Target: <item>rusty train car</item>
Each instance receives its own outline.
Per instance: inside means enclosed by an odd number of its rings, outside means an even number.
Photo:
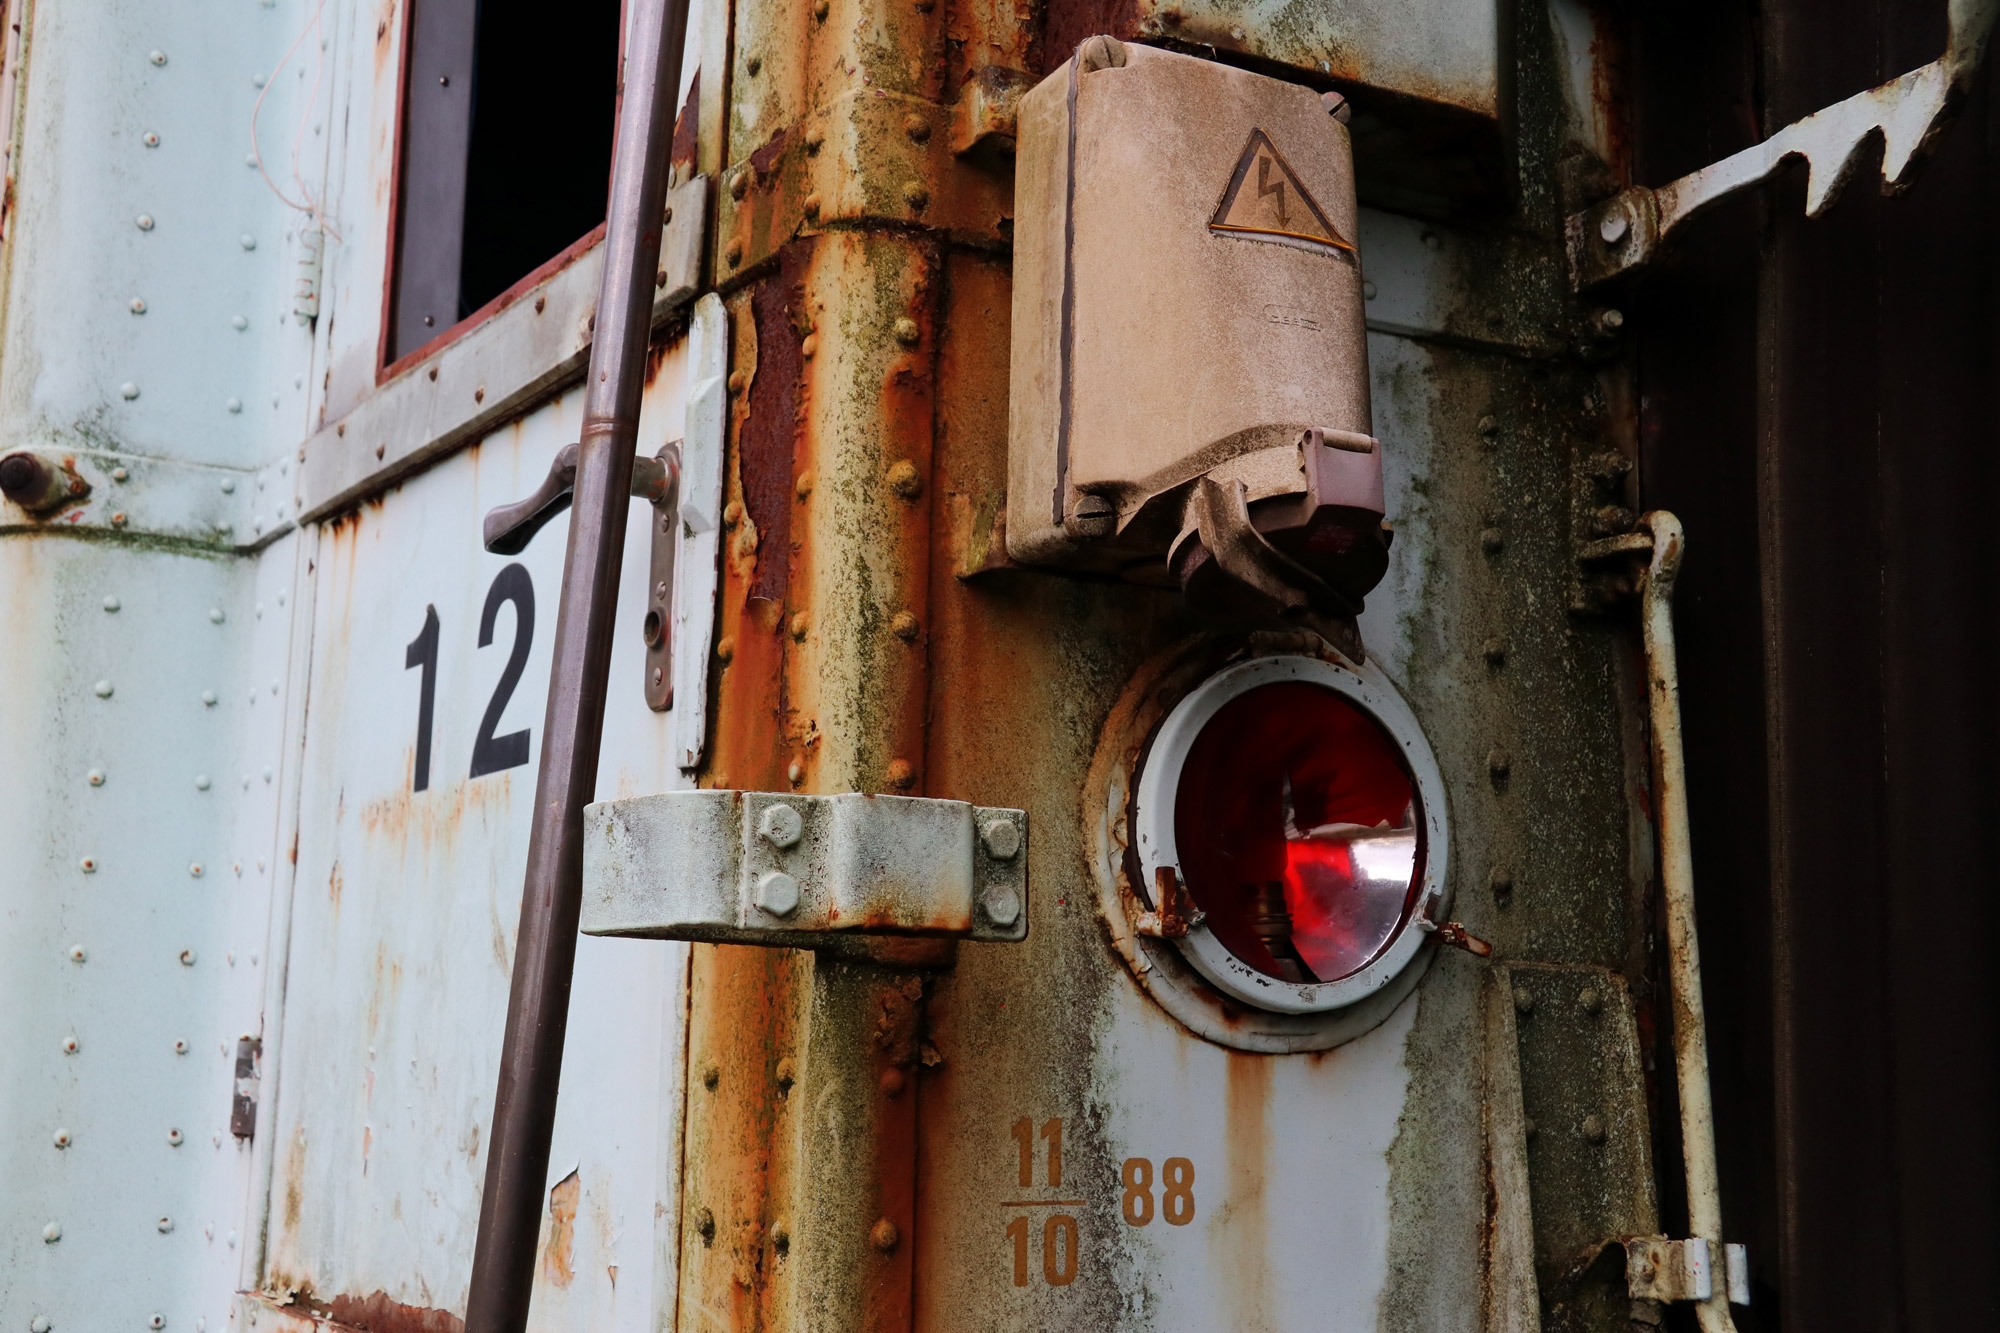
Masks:
[[[823,1333],[1969,1329],[2000,1326],[1985,1266],[2000,1239],[2000,983],[1983,928],[1993,866],[1990,558],[1980,534],[1994,478],[1996,111],[1986,62],[1994,0],[1628,6],[1615,0],[596,0],[565,9],[496,0],[8,0],[0,78],[0,904],[5,908],[0,1327],[217,1333]]]

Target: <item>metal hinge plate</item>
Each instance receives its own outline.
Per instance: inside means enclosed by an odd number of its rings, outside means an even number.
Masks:
[[[956,936],[982,941],[1015,942],[1027,936],[1026,813],[954,801],[854,793],[828,796],[706,789],[595,803],[585,810],[584,901],[581,926],[583,933],[808,948],[861,934]]]

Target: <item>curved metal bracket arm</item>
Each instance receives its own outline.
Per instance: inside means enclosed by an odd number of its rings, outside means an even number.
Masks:
[[[572,443],[560,450],[543,482],[531,495],[516,503],[495,507],[484,516],[482,531],[484,549],[493,554],[514,555],[525,549],[542,527],[571,506],[580,446]],[[677,478],[677,460],[667,458],[664,450],[660,458],[634,458],[630,494],[658,505],[673,492]]]
[[[1818,217],[1836,201],[1868,139],[1879,131],[1883,141],[1882,175],[1885,194],[1904,192],[1958,111],[1984,58],[2000,0],[1950,0],[1950,43],[1940,59],[1805,117],[1759,143],[1661,187],[1632,187],[1567,219],[1566,230],[1573,288],[1582,291],[1648,265],[1669,233],[1692,216],[1729,195],[1770,178],[1788,161],[1800,157],[1808,163],[1806,216]]]

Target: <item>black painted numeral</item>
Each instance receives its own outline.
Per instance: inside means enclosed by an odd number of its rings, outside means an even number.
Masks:
[[[421,667],[420,694],[412,783],[413,792],[425,791],[429,786],[440,623],[434,605],[427,605],[423,628],[406,649],[406,670]]]
[[[534,596],[531,578],[525,566],[515,561],[502,568],[488,591],[481,618],[478,645],[481,649],[492,643],[497,613],[504,602],[513,602],[517,622],[512,648],[478,730],[472,755],[469,777],[475,778],[528,763],[531,731],[527,728],[498,737],[493,734],[525,669],[534,629]]]

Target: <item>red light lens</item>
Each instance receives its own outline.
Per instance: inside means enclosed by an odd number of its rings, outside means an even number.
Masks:
[[[1258,686],[1223,705],[1198,734],[1183,766],[1175,806],[1175,834],[1183,881],[1216,937],[1243,962],[1269,976],[1296,982],[1329,982],[1353,974],[1378,955],[1406,925],[1421,878],[1424,852],[1415,788],[1394,741],[1379,723],[1342,695],[1318,685],[1293,681]]]

